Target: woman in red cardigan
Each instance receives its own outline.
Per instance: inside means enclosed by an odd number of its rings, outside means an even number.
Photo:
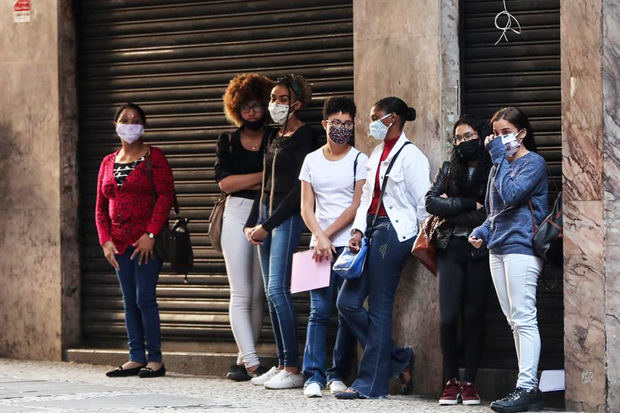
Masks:
[[[174,183],[170,167],[161,149],[144,144],[142,136],[146,119],[144,112],[138,105],[127,103],[118,110],[115,117],[116,133],[121,138],[122,148],[106,156],[101,163],[97,182],[96,223],[100,243],[106,258],[116,271],[123,295],[129,350],[129,361],[105,374],[110,377],[122,377],[136,375],[142,378],[164,376],[166,367],[162,364],[160,321],[156,297],[156,287],[162,262],[154,252],[155,238],[167,222],[174,195]],[[151,179],[149,175],[149,163],[151,171]]]

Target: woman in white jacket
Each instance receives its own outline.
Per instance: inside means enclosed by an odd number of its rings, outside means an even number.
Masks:
[[[400,374],[404,393],[410,392],[414,354],[410,348],[397,348],[392,341],[392,317],[394,298],[404,264],[411,250],[419,225],[427,216],[424,197],[430,186],[430,170],[428,158],[407,138],[403,131],[404,123],[415,119],[415,110],[398,97],[388,97],[376,102],[371,111],[370,135],[381,143],[373,150],[367,164],[367,175],[360,204],[352,228],[352,237],[349,242],[349,248],[356,251],[365,233],[371,240],[364,272],[360,278],[345,281],[337,301],[337,307],[358,340],[365,348],[359,367],[358,377],[348,390],[335,395],[341,399],[374,398],[387,396],[390,378]],[[363,302],[368,297],[368,310],[364,309]]]

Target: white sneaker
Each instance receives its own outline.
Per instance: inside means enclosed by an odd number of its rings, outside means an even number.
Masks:
[[[322,391],[321,387],[318,383],[314,382],[313,382],[309,384],[304,388],[304,393],[305,397],[309,398],[322,397]]]
[[[281,370],[279,373],[266,382],[265,381],[264,387],[268,389],[284,389],[299,388],[303,386],[304,382],[304,378],[302,374],[296,374],[288,372],[285,370]]]
[[[329,387],[331,393],[333,394],[347,390],[348,387],[342,381],[336,380],[334,380],[330,382]]]
[[[262,386],[268,381],[277,375],[280,371],[278,368],[274,366],[268,371],[260,376],[252,378],[251,380],[251,384],[254,385],[258,386]]]

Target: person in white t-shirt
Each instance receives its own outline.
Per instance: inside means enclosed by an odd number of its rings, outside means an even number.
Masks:
[[[301,215],[306,225],[312,232],[310,247],[314,249],[313,258],[318,261],[325,260],[334,261],[347,245],[350,237],[351,225],[360,202],[363,186],[365,182],[367,156],[353,147],[354,121],[356,108],[352,99],[345,97],[330,97],[324,102],[322,123],[328,135],[327,143],[320,148],[306,156],[300,173],[301,187]],[[326,336],[329,319],[334,309],[336,296],[343,280],[332,271],[329,287],[311,291],[311,310],[309,318],[303,364],[303,373],[305,377],[304,393],[306,397],[322,397],[321,389],[328,384],[332,394],[346,389],[343,380],[347,375],[353,360],[356,341],[351,331],[341,317],[339,317],[338,330],[333,352],[333,366],[325,372],[324,363],[327,351],[327,343]]]

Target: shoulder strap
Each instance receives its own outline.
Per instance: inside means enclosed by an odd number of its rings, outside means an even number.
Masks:
[[[398,150],[392,159],[386,171],[382,182],[382,186],[380,194],[379,201],[377,208],[377,213],[373,219],[370,228],[374,227],[378,214],[378,212],[381,208],[383,195],[384,195],[389,174],[400,152],[408,145],[412,142],[408,141]],[[380,162],[378,167],[380,169]]]
[[[153,206],[156,202],[158,196],[155,189],[154,183],[152,177],[152,167],[151,154],[149,150],[145,157],[146,166],[148,178],[150,182],[153,201]],[[176,215],[178,216],[180,211],[176,194],[176,190],[174,190],[173,205],[174,210]]]
[[[534,213],[533,204],[531,200],[532,199],[528,199],[528,205],[530,212],[532,220],[532,235],[534,235],[537,231],[537,227],[535,218]]]
[[[358,153],[355,158],[353,168],[354,175],[353,184],[353,189],[355,192],[356,178],[356,173],[358,161],[359,155],[360,157],[361,152],[358,152]]]

